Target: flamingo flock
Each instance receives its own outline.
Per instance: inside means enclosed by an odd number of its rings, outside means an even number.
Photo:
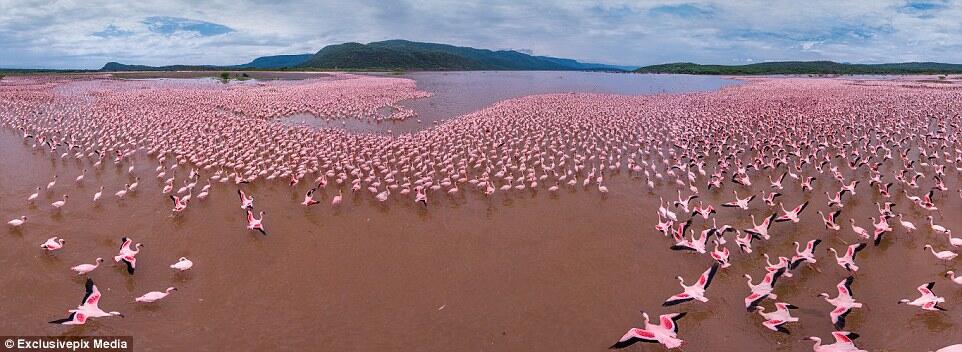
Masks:
[[[80,160],[85,170],[69,177],[77,183],[97,183],[95,172],[111,164],[125,171],[130,181],[123,185],[102,185],[92,194],[71,190],[49,206],[53,213],[85,200],[120,202],[138,187],[140,176],[162,180],[158,201],[172,202],[171,216],[194,211],[190,204],[226,187],[239,195],[238,227],[266,235],[264,210],[256,207],[249,183],[283,183],[304,197],[295,201],[307,209],[329,201],[318,199],[317,189],[336,189],[329,206],[341,207],[344,198],[368,198],[374,204],[405,204],[429,209],[439,203],[522,196],[561,197],[562,191],[595,193],[600,198],[617,197],[624,187],[643,189],[650,199],[662,197],[659,207],[644,215],[658,220],[654,232],[643,240],[683,256],[703,257],[710,266],[689,285],[678,275],[682,291],[661,303],[665,311],[653,325],[645,311],[643,328],[632,328],[610,347],[624,348],[639,342],[655,343],[671,349],[684,346],[681,308],[695,309],[709,301],[711,282],[742,277],[747,280],[739,308],[766,333],[791,334],[790,325],[804,323],[792,310],[800,309],[778,293],[802,288],[805,282],[797,277],[804,267],[837,281],[836,295],[818,294],[828,305],[803,308],[821,312],[824,324],[832,326],[835,343],[826,345],[816,336],[809,336],[814,351],[860,351],[846,318],[868,308],[856,299],[861,273],[855,256],[885,256],[884,243],[913,237],[927,242],[917,253],[941,268],[938,276],[919,276],[918,298],[906,298],[880,309],[898,309],[898,304],[913,306],[929,315],[954,310],[951,300],[933,293],[936,280],[947,280],[952,290],[962,289],[962,283],[952,270],[962,242],[943,224],[948,212],[957,212],[962,156],[962,93],[938,86],[907,87],[894,83],[854,84],[841,80],[769,79],[714,93],[640,97],[593,94],[550,94],[511,99],[417,132],[394,136],[279,124],[276,118],[304,112],[327,118],[404,119],[414,115],[398,106],[399,101],[428,96],[407,79],[341,75],[334,80],[267,83],[226,87],[201,83],[69,79],[55,76],[11,78],[13,84],[0,85],[0,125],[19,131],[26,146],[41,151],[54,160]],[[123,315],[98,310],[98,288],[88,279],[84,302],[59,324],[84,324],[89,318]],[[113,261],[134,276],[142,245],[125,236]],[[23,207],[38,207],[37,195],[59,188],[57,178],[24,192]],[[171,287],[135,298],[141,303],[159,302],[178,289]],[[79,275],[91,275],[104,261],[100,256],[94,262],[69,268]],[[149,156],[155,170],[135,169],[131,160],[136,154]],[[52,237],[41,245],[47,252],[65,251],[63,238]],[[735,273],[732,264],[763,258],[750,272]],[[9,220],[10,231],[28,231],[26,216]],[[878,210],[870,218],[855,214],[862,201]],[[194,263],[182,256],[170,269],[188,271]],[[777,248],[774,241],[788,238],[795,248]],[[817,264],[834,259],[839,268],[824,270]],[[817,224],[817,233],[799,233],[804,224]],[[379,109],[392,106],[394,113],[386,118]],[[751,226],[739,226],[739,219],[751,219]],[[105,188],[117,199],[102,198]]]

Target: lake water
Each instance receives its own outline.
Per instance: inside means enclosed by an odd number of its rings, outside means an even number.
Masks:
[[[463,72],[412,72],[400,76],[416,80],[419,89],[435,94],[428,98],[404,101],[400,105],[415,111],[419,117],[402,121],[392,121],[378,122],[354,119],[326,119],[307,114],[300,114],[280,119],[280,123],[326,128],[341,128],[355,132],[373,133],[390,131],[396,133],[411,132],[427,128],[438,122],[476,111],[503,100],[530,95],[552,93],[597,93],[627,95],[678,93],[697,91],[710,91],[733,85],[740,84],[738,80],[712,76],[636,74],[620,73],[552,71],[467,71]]]
[[[603,351],[629,328],[643,323],[639,312],[687,311],[679,336],[689,342],[682,351],[813,351],[803,336],[830,338],[829,304],[816,296],[822,291],[834,295],[836,283],[849,274],[837,266],[827,247],[842,249],[857,237],[848,229],[848,218],[870,229],[869,217],[877,215],[875,201],[882,201],[865,178],[845,206],[843,233],[827,232],[815,212],[831,210],[822,194],[838,191],[838,183],[809,169],[802,176],[820,176],[810,194],[787,181],[781,200],[790,205],[811,201],[803,222],[774,224],[772,240],[755,242],[755,253],[743,254],[731,243],[733,266],[720,272],[708,291],[712,301],[662,309],[661,301],[680,291],[676,274],[691,282],[713,261],[706,256],[669,251],[669,240],[654,230],[659,199],[675,200],[677,189],[667,178],[650,191],[624,168],[605,176],[612,193],[602,196],[591,186],[564,187],[554,195],[544,188],[498,192],[490,198],[467,188],[455,195],[433,192],[429,208],[412,202],[411,197],[393,196],[386,202],[377,202],[368,191],[350,192],[350,185],[330,184],[313,195],[323,203],[308,209],[299,204],[312,184],[308,179],[291,188],[285,179],[248,184],[214,183],[208,199],[192,202],[188,211],[173,217],[162,179],[155,177],[158,159],[140,150],[118,166],[109,160],[97,168],[91,158],[65,158],[23,139],[19,130],[5,127],[0,132],[0,222],[26,215],[30,220],[21,230],[0,229],[0,335],[70,335],[133,336],[137,351],[247,351],[251,350],[392,351]],[[918,233],[893,232],[881,245],[859,254],[855,297],[866,305],[849,316],[847,328],[862,334],[859,345],[869,351],[923,351],[962,341],[962,291],[941,277],[945,269],[919,248],[930,242],[951,250],[944,238],[923,228],[925,215],[904,199],[905,188],[895,185],[899,212],[921,227]],[[637,94],[665,91],[715,89],[735,82],[713,77],[538,72],[478,73],[417,73],[409,75],[438,95],[429,99],[452,116],[517,95],[576,89]],[[802,307],[793,314],[802,320],[788,326],[793,335],[783,335],[761,328],[761,316],[747,313],[741,300],[749,291],[741,274],[751,273],[757,283],[766,259],[761,254],[793,255],[793,241],[804,241],[823,237],[815,269],[805,265],[777,288],[779,299]],[[76,328],[47,324],[80,303],[84,281],[67,268],[101,257],[108,261],[90,275],[104,295],[99,307],[123,312],[127,318],[102,318]],[[702,189],[700,201],[716,205],[732,200],[734,188],[744,196],[772,190],[767,181],[783,170],[753,171],[753,186],[736,186],[726,177],[721,190]],[[936,293],[946,296],[948,313],[927,313],[895,303],[900,297],[915,298],[914,285],[937,279]],[[759,218],[778,211],[756,199],[749,210],[719,207],[715,218],[738,229],[753,227],[749,213]],[[955,192],[960,186],[959,173],[947,167],[949,189],[938,201],[947,216],[936,221],[950,229],[962,229],[962,219],[952,216],[962,205]],[[256,209],[266,209],[267,238],[247,229],[236,191],[241,188],[256,197]],[[111,261],[123,235],[145,244],[134,276]],[[156,304],[130,304],[139,295],[171,286],[180,289]],[[38,246],[54,234],[68,239],[67,246],[54,254],[44,254]],[[183,255],[196,263],[190,272],[177,273],[167,267]],[[30,206],[25,197],[57,177],[59,181]],[[120,199],[112,194],[140,176],[140,189]],[[879,170],[888,178],[899,170],[899,160],[884,163]],[[850,171],[842,159],[828,161],[853,178],[865,173]],[[765,97],[757,111],[774,110],[781,101]],[[49,205],[69,193],[69,203],[58,212]],[[178,168],[176,186],[182,185],[189,164]],[[660,346],[645,345],[625,351],[664,351]],[[105,197],[95,204],[90,198],[103,185]],[[328,205],[341,190],[345,198],[339,207]],[[484,76],[475,87],[463,75]],[[697,218],[694,229],[704,229],[708,222]],[[202,170],[199,188],[212,173]],[[497,78],[520,84],[497,86]],[[708,177],[698,176],[697,185],[704,186]],[[73,180],[87,169],[83,183]],[[658,158],[650,162],[666,172]],[[831,146],[824,155],[838,152]]]

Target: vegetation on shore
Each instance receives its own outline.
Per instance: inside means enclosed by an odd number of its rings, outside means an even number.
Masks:
[[[625,71],[635,68],[600,64],[582,63],[575,60],[543,56],[536,56],[512,50],[491,50],[432,43],[415,42],[403,40],[389,40],[364,44],[358,43],[346,43],[326,46],[315,54],[295,55],[282,55],[258,58],[247,64],[230,66],[192,65],[149,66],[139,65],[128,65],[115,62],[107,63],[100,71],[167,71],[254,70],[264,69],[277,70],[334,71],[383,71],[392,72],[408,70],[555,70],[559,71],[582,70]]]
[[[648,66],[632,71],[638,73],[690,74],[709,75],[737,75],[814,74],[848,75],[895,74],[947,74],[962,73],[962,64],[950,64],[930,62],[919,62],[876,64],[852,64],[827,61],[787,61],[783,62],[769,62],[741,65],[703,65],[692,63],[674,63]]]

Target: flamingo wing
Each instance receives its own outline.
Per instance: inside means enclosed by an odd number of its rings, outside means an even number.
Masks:
[[[697,284],[703,287],[703,289],[707,289],[710,285],[719,267],[719,263],[715,263],[700,276],[697,282]]]
[[[85,314],[77,312],[72,312],[67,318],[50,321],[49,323],[54,324],[67,324],[69,323],[79,325],[85,324],[87,316]]]
[[[776,213],[774,213],[765,218],[765,219],[762,224],[763,224],[764,227],[769,228],[770,228],[771,224],[776,220]]]
[[[120,248],[120,252],[125,252],[130,251],[130,247],[132,243],[132,240],[126,237],[122,237],[122,244]]]
[[[858,253],[862,250],[867,246],[865,243],[857,243],[859,244],[850,245],[848,248],[846,255],[850,257],[854,260],[857,253]]]
[[[851,289],[851,285],[854,280],[854,276],[849,276],[837,284],[837,287],[839,295],[845,295],[852,296],[853,294]]]
[[[769,295],[764,293],[764,295],[753,292],[744,299],[747,311],[752,312],[757,305],[765,298]]]
[[[790,334],[790,332],[785,328],[783,326],[786,322],[782,320],[767,320],[762,323],[766,328],[775,331],[780,332],[786,334]]]
[[[132,256],[125,256],[121,259],[125,264],[127,268],[128,273],[132,275],[134,273],[136,265],[136,258]]]
[[[619,349],[627,347],[637,342],[652,343],[658,343],[658,341],[653,333],[643,329],[636,328],[632,328],[616,343],[609,347],[611,349]]]
[[[850,308],[841,307],[837,307],[832,311],[830,312],[830,316],[835,328],[839,330],[843,329],[845,325],[845,320],[847,316],[850,312]]]
[[[852,341],[856,339],[860,336],[856,333],[845,331],[835,331],[831,333],[835,339],[836,343],[844,344],[848,344],[854,342]]]
[[[837,218],[841,212],[841,210],[837,210],[829,214],[829,216],[832,220],[832,222],[836,222],[837,220]]]
[[[667,299],[667,300],[661,305],[665,307],[672,306],[687,302],[694,300],[695,299],[688,294],[683,292],[672,296]]]
[[[797,215],[801,215],[799,214],[806,208],[809,203],[810,202],[806,201],[805,202],[801,204],[791,211]]]
[[[92,279],[88,278],[85,284],[86,293],[82,301],[81,305],[87,305],[97,307],[100,299],[101,298],[101,294],[97,286],[93,283]]]
[[[924,296],[929,295],[934,295],[932,291],[931,291],[934,287],[934,282],[929,282],[929,283],[921,285],[917,288],[918,292],[920,292],[920,294]]]
[[[677,321],[684,317],[688,313],[684,312],[679,313],[674,313],[661,315],[659,318],[660,320],[660,326],[665,329],[673,331],[675,333],[679,332],[678,331]]]

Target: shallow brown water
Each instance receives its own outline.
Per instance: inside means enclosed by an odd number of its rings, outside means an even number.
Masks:
[[[324,192],[322,204],[306,210],[298,204],[307,185],[292,190],[283,182],[248,185],[258,208],[267,210],[265,221],[270,237],[247,231],[232,183],[213,185],[210,199],[195,202],[181,215],[173,218],[150,161],[142,152],[134,157],[141,189],[122,201],[111,195],[130,179],[109,161],[98,171],[87,162],[63,161],[23,143],[11,130],[0,131],[0,198],[0,219],[29,216],[23,231],[3,231],[0,253],[1,334],[134,335],[136,350],[373,350],[602,351],[627,329],[641,324],[640,308],[652,314],[687,310],[679,336],[687,341],[684,351],[811,351],[811,342],[797,340],[810,334],[830,338],[829,305],[814,296],[821,291],[834,295],[834,285],[845,275],[825,249],[845,245],[825,232],[814,211],[826,209],[820,186],[811,195],[789,194],[783,201],[793,205],[810,196],[813,200],[800,225],[774,224],[772,242],[757,242],[752,256],[733,253],[734,266],[721,272],[709,290],[710,303],[688,303],[669,310],[658,305],[679,290],[675,275],[691,280],[710,264],[709,257],[668,251],[668,241],[653,229],[658,197],[624,175],[610,178],[611,193],[603,197],[593,190],[534,196],[530,191],[501,194],[489,200],[472,193],[451,198],[437,196],[427,210],[400,198],[377,204],[369,195],[348,196],[340,209],[328,206],[332,190]],[[851,313],[848,328],[861,334],[860,347],[873,351],[921,351],[959,342],[946,340],[947,336],[962,336],[962,290],[938,278],[935,292],[948,298],[947,313],[920,313],[919,309],[894,304],[900,298],[916,298],[915,286],[940,275],[942,268],[920,247],[933,237],[924,229],[913,238],[896,229],[894,238],[860,254],[854,294],[867,307]],[[804,268],[775,287],[781,299],[802,307],[788,337],[761,328],[759,315],[745,313],[742,300],[748,291],[742,273],[761,276],[762,252],[790,256],[792,240],[805,241],[817,237],[827,239],[817,253],[822,274]],[[83,293],[82,280],[67,269],[100,256],[110,261],[125,234],[145,244],[134,277],[108,262],[91,275],[104,294],[100,307],[125,313],[127,318],[102,318],[75,329],[46,323],[77,304]],[[133,297],[169,286],[180,288],[164,301],[151,305],[131,305]],[[45,185],[55,174],[61,176],[55,189],[41,194],[37,208],[25,206],[24,199],[35,187]],[[54,233],[68,240],[66,248],[53,255],[43,254],[37,246]],[[845,209],[856,208],[856,219],[874,215],[874,199],[854,199]],[[192,258],[196,268],[185,274],[175,274],[167,266],[182,256]],[[72,196],[61,213],[54,213],[48,204],[64,193]],[[106,187],[100,206],[92,206],[89,199],[101,184]],[[715,205],[730,198],[728,190],[704,196]],[[905,204],[897,206],[920,225],[922,215]],[[962,228],[962,218],[948,216],[940,222],[951,228]],[[760,201],[751,208],[757,217],[770,212]],[[87,167],[88,177],[80,187],[72,179]],[[960,209],[958,197],[943,202],[946,209]],[[751,226],[746,216],[730,223],[739,228]],[[721,208],[718,219],[731,219],[735,211]],[[660,346],[640,346],[632,350],[658,351]],[[950,177],[949,187],[956,190],[959,181]]]

